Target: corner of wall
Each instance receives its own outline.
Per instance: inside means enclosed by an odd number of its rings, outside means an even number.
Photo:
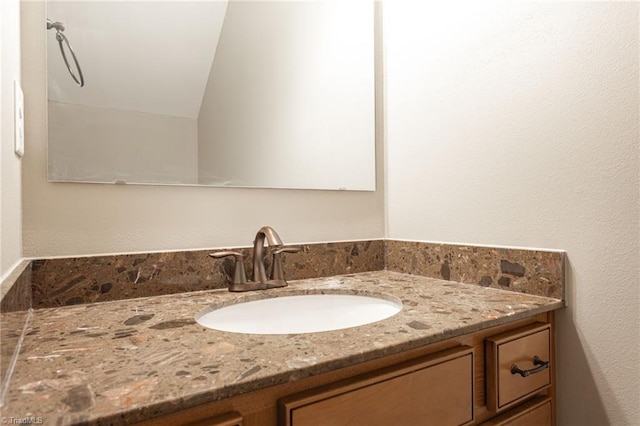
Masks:
[[[3,0],[0,4],[0,35],[1,47],[0,51],[2,56],[0,73],[2,77],[0,89],[1,96],[0,119],[0,131],[1,135],[0,156],[0,235],[2,236],[0,246],[0,277],[8,274],[21,259],[22,253],[22,185],[21,181],[22,167],[21,159],[14,152],[15,127],[14,122],[14,81],[20,83],[21,63],[20,40],[20,0]]]

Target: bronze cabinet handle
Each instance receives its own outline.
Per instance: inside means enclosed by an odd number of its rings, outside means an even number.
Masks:
[[[526,370],[522,370],[518,368],[516,364],[513,364],[510,371],[512,375],[518,374],[522,376],[522,377],[526,377],[532,374],[538,373],[550,367],[550,361],[543,361],[536,355],[533,359],[533,364],[539,366],[532,369]]]

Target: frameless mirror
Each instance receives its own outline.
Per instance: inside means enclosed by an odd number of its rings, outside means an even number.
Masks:
[[[75,54],[84,76],[83,88],[73,80],[61,54],[55,27],[47,31],[48,119],[48,177],[50,181],[143,184],[209,185],[218,186],[321,189],[375,190],[374,6],[372,1],[48,1],[47,19],[64,24],[63,32]],[[73,72],[74,63],[69,50],[66,55]]]

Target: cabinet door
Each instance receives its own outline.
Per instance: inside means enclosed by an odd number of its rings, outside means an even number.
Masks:
[[[487,408],[495,413],[509,408],[551,385],[551,345],[550,341],[551,337],[550,324],[535,324],[517,330],[492,337],[486,340],[487,399]]]
[[[331,426],[418,425],[422,426],[431,424],[440,426],[468,424],[474,420],[473,403],[473,349],[467,346],[463,346],[408,362],[375,372],[350,379],[328,386],[289,397],[279,401],[279,424],[285,426]]]

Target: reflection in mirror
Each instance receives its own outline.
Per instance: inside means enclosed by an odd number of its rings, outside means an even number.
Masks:
[[[47,34],[48,98],[48,173],[49,181],[197,185],[284,188],[374,190],[375,186],[373,2],[363,1],[144,1],[48,1],[47,18],[64,23],[65,33],[82,63],[86,84],[80,88],[70,77],[53,34]]]

